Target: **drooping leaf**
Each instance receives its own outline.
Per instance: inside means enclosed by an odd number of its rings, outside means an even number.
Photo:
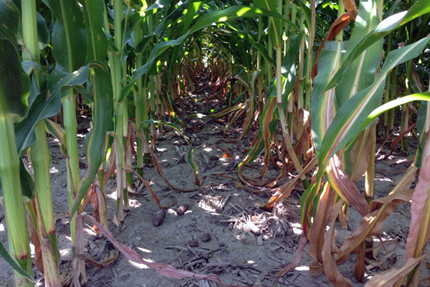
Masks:
[[[83,85],[88,77],[88,67],[84,66],[74,73],[68,74],[58,70],[54,70],[50,75],[48,79],[48,90],[39,95],[33,104],[26,118],[15,126],[16,140],[17,142],[18,154],[20,154],[35,142],[35,138],[34,129],[38,122],[49,117],[56,115],[59,111],[61,107],[61,91],[63,87],[69,88],[75,85]]]

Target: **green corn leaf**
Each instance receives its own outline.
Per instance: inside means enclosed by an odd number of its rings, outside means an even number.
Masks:
[[[380,115],[385,112],[398,106],[400,106],[407,103],[415,101],[430,101],[430,92],[424,92],[422,93],[418,93],[398,98],[392,101],[386,103],[373,110],[367,117],[365,121],[363,123],[360,128],[360,131],[364,129],[374,121]],[[422,106],[420,110],[424,108]]]
[[[21,275],[27,278],[32,282],[34,282],[34,280],[28,273],[24,271],[21,267],[10,255],[0,240],[0,254],[13,269]]]
[[[144,13],[157,9],[161,9],[167,7],[171,2],[172,4],[173,0],[158,0],[144,11],[146,12]]]
[[[350,141],[361,131],[361,127],[370,113],[377,107],[381,105],[386,76],[394,67],[418,56],[425,47],[429,41],[430,37],[426,37],[412,44],[393,51],[388,54],[383,67],[374,83],[351,98],[337,111],[336,116],[327,131],[321,146],[320,162],[325,162],[337,151]]]
[[[0,117],[11,117],[14,122],[17,122],[27,115],[28,111],[28,104],[27,99],[30,89],[30,83],[28,75],[24,71],[21,65],[21,61],[17,51],[9,40],[0,39],[0,113]],[[15,67],[12,70],[11,67]]]
[[[296,79],[296,70],[295,59],[299,52],[300,46],[303,36],[303,34],[299,33],[295,37],[293,42],[291,46],[288,50],[286,55],[283,60],[281,68],[281,72],[286,81],[286,84],[283,95],[283,108],[286,109],[288,104],[288,95],[293,91]]]
[[[430,12],[430,0],[418,0],[408,11],[404,11],[393,15],[385,19],[376,27],[360,41],[360,42],[345,58],[340,69],[332,79],[325,89],[326,91],[333,88],[339,84],[342,80],[344,76],[349,65],[362,53],[373,44],[379,40],[383,38],[393,31],[407,23],[415,19],[420,16]]]
[[[41,50],[48,46],[50,43],[50,41],[51,39],[49,30],[46,24],[45,18],[37,12],[37,24],[38,42],[38,46],[39,50]]]
[[[51,10],[55,16],[56,19],[52,33],[52,44],[53,54],[57,64],[69,72],[77,70],[84,65],[87,55],[87,36],[83,13],[76,0],[59,1],[57,0],[42,0]]]
[[[48,119],[46,121],[46,128],[47,132],[54,136],[55,138],[59,140],[61,149],[63,154],[67,154],[67,150],[66,145],[67,147],[66,138],[66,134],[65,130],[56,123]]]
[[[345,50],[345,42],[330,42],[332,41],[326,43],[325,48],[322,50],[318,66],[318,73],[314,80],[314,84],[311,107],[312,127],[313,138],[317,155],[319,156],[322,141],[331,122],[336,113],[338,107],[335,96],[335,91],[334,89],[324,92],[325,87],[329,82],[331,78],[341,65],[341,57]]]
[[[70,214],[75,214],[81,202],[95,178],[99,168],[105,157],[105,147],[108,130],[112,128],[113,102],[113,96],[112,83],[108,69],[100,62],[94,61],[89,64],[90,74],[90,78],[92,85],[94,98],[93,105],[92,116],[93,128],[87,138],[87,160],[88,170],[85,177],[78,183],[78,196],[73,205]]]
[[[417,167],[421,167],[422,163],[422,154],[424,150],[425,145],[425,141],[427,136],[425,129],[426,128],[427,114],[428,114],[427,107],[429,103],[427,101],[423,101],[422,100],[421,105],[417,119],[417,131],[420,135],[419,142],[417,149],[416,154],[413,165]]]
[[[213,12],[202,17],[198,20],[188,32],[177,39],[164,42],[158,44],[153,48],[146,64],[135,71],[129,84],[122,89],[120,99],[119,97],[118,102],[122,102],[133,87],[134,83],[142,76],[151,70],[154,63],[158,57],[160,55],[167,49],[173,46],[181,45],[186,38],[195,32],[211,25],[215,22],[224,22],[234,20],[240,17],[248,17],[269,16],[287,23],[295,29],[299,30],[292,22],[282,17],[279,13],[270,11],[263,8],[242,6],[238,5],[236,6],[230,7],[220,11]]]
[[[301,8],[302,14],[305,18],[305,23],[309,31],[310,29],[311,31],[311,14],[312,16],[311,8],[309,8],[306,4],[306,3],[301,0],[294,0],[293,3],[297,5]],[[298,31],[300,30],[295,30]]]
[[[9,40],[16,48],[18,47],[17,42],[17,36],[18,28],[20,21],[19,22],[20,16],[20,12],[19,10],[12,1],[6,0],[0,2],[0,38]]]
[[[34,129],[37,123],[38,123],[42,120],[55,115],[60,111],[61,105],[61,91],[63,87],[70,88],[76,85],[81,85],[86,82],[88,75],[88,66],[84,66],[74,73],[68,74],[58,70],[54,70],[50,75],[48,79],[48,89],[39,95],[34,102],[26,118],[15,126],[16,137],[18,153],[20,155],[30,146],[35,142],[35,138]]]
[[[89,45],[87,45],[88,52],[87,53],[87,62],[94,60],[105,62],[105,57],[107,52],[108,46],[108,42],[105,34],[102,28],[103,26],[103,17],[105,12],[104,8],[105,2],[102,0],[81,0],[84,9],[83,9],[85,20],[85,24],[87,29],[88,41]]]
[[[270,23],[269,28],[269,37],[270,37],[274,47],[278,46],[278,47],[283,45],[282,34],[282,22],[278,19],[273,18],[275,17],[270,17],[269,19]],[[276,12],[277,10],[277,1],[265,0],[256,0],[254,1],[256,5],[256,6],[264,8],[272,12]]]
[[[346,76],[336,88],[336,96],[339,106],[342,106],[347,100],[360,91],[372,84],[375,79],[381,60],[383,48],[382,47],[382,38],[371,45],[353,61],[346,70]],[[378,10],[378,1],[374,0],[367,0],[365,1],[360,1],[360,7],[358,17],[356,18],[355,27],[348,44],[345,56],[349,55],[354,48],[360,43],[364,37],[368,34],[379,24]]]
[[[74,86],[73,89],[79,93],[87,99],[88,101],[93,102],[94,100],[93,94],[90,92],[92,87],[91,86],[91,82],[87,81],[87,85],[85,89],[83,86]]]
[[[30,109],[33,103],[37,97],[40,93],[40,90],[46,89],[48,74],[47,67],[42,66],[38,63],[31,61],[25,61],[21,63],[24,70],[30,77],[30,93],[27,99],[28,103],[28,108]],[[36,81],[36,77],[38,77],[37,79]]]
[[[190,3],[187,13],[185,17],[184,25],[183,29],[183,33],[186,33],[190,26],[195,16],[202,4],[202,1],[194,1]]]
[[[157,27],[154,33],[161,35],[164,33],[168,26],[172,25],[182,16],[185,9],[188,9],[189,3],[187,0],[180,5],[171,13],[166,17],[163,20]]]

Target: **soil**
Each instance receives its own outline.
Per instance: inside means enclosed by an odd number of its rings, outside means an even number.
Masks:
[[[276,277],[277,272],[295,260],[299,236],[301,232],[299,213],[300,198],[304,188],[299,184],[290,198],[286,199],[270,213],[259,208],[270,198],[271,188],[254,188],[261,193],[255,193],[236,187],[234,180],[216,175],[226,174],[236,178],[237,166],[246,156],[240,151],[248,147],[255,133],[238,143],[226,143],[222,139],[233,139],[239,136],[240,121],[231,127],[228,133],[223,133],[226,121],[206,118],[187,118],[187,125],[202,127],[198,133],[186,129],[185,134],[191,139],[195,149],[194,157],[199,167],[199,177],[207,176],[202,187],[195,187],[193,171],[182,154],[188,147],[180,134],[173,130],[165,128],[166,133],[158,139],[156,153],[166,175],[172,184],[185,188],[196,188],[191,192],[182,192],[170,189],[152,166],[144,167],[144,177],[151,181],[151,185],[164,204],[175,203],[167,211],[163,222],[157,226],[153,225],[154,216],[159,210],[146,189],[135,179],[135,193],[130,193],[130,209],[121,228],[116,227],[112,222],[113,212],[116,208],[116,183],[111,178],[107,187],[107,194],[109,222],[109,229],[117,240],[133,249],[144,259],[152,262],[169,264],[181,269],[200,274],[217,274],[224,283],[248,286],[333,286],[324,275],[310,276],[307,269],[312,260],[306,249],[298,266],[292,272],[281,278]],[[137,286],[142,287],[175,286],[222,286],[214,282],[192,278],[179,280],[164,277],[146,266],[131,263],[120,253],[118,259],[111,265],[100,269],[87,263],[88,286]],[[410,221],[410,203],[399,206],[385,222],[381,236],[384,241],[396,238],[402,241],[385,261],[382,268],[370,268],[366,274],[366,281],[385,267],[401,267],[404,263],[403,257]],[[51,176],[55,213],[61,215],[68,211],[65,158],[56,139],[49,135],[48,142],[52,155]],[[400,179],[411,162],[397,163],[405,159],[405,155],[396,150],[388,159],[376,163],[375,198],[386,196]],[[67,218],[59,216],[57,222],[57,233],[62,258],[60,268],[65,273],[71,270],[71,254],[69,225]],[[99,259],[114,249],[102,234],[97,235],[89,224],[85,224],[86,253]],[[348,228],[343,228],[336,222],[336,241],[341,245],[361,222],[361,216],[351,207]],[[85,159],[84,141],[86,129],[90,127],[89,119],[80,116],[78,129],[85,132],[79,135],[81,165],[81,177],[85,174]],[[13,270],[4,260],[0,257],[0,286],[13,286]],[[340,272],[352,281],[353,286],[364,286],[354,278],[355,255],[351,255],[349,260],[339,266]],[[260,174],[263,161],[257,160],[244,170],[250,177]],[[7,244],[6,220],[0,207],[0,240]],[[193,107],[194,111],[204,112],[208,97],[199,95],[200,102]],[[267,177],[272,177],[278,174],[277,168],[271,165]],[[364,177],[357,184],[358,189],[364,192]],[[40,272],[34,268],[36,278],[42,279]],[[183,120],[186,116],[182,109],[179,114]],[[44,286],[43,280],[39,280],[37,286]],[[92,211],[90,205],[86,210],[90,215]],[[381,154],[388,152],[389,148],[384,148]],[[424,265],[422,273],[429,273]],[[395,245],[389,245],[388,251]],[[229,154],[219,148],[228,150]]]

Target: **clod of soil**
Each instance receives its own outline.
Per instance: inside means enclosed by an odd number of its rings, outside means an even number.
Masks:
[[[209,233],[205,233],[201,236],[201,240],[204,242],[209,242],[211,239],[211,235]]]
[[[160,209],[154,214],[153,221],[153,225],[156,227],[160,226],[164,221],[166,215],[166,211],[164,209]]]
[[[183,216],[185,213],[189,208],[189,204],[186,203],[184,204],[179,207],[178,206],[177,212],[176,210],[178,216]]]

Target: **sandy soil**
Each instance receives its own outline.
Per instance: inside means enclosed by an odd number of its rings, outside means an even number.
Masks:
[[[133,249],[147,261],[170,264],[178,268],[201,274],[217,274],[225,283],[247,286],[332,286],[324,274],[313,277],[308,274],[308,266],[312,261],[306,250],[298,267],[292,272],[281,278],[276,278],[276,273],[295,259],[300,231],[299,204],[303,187],[299,185],[291,197],[281,204],[271,213],[261,210],[258,205],[268,201],[271,189],[260,189],[260,194],[237,188],[233,180],[225,177],[216,178],[216,174],[228,174],[236,178],[236,166],[246,156],[239,151],[248,146],[245,139],[241,144],[232,144],[221,141],[222,138],[237,138],[237,133],[222,134],[225,124],[215,119],[200,119],[186,122],[203,127],[199,133],[184,132],[191,138],[195,148],[194,157],[200,169],[200,177],[207,176],[203,186],[192,192],[181,192],[169,189],[153,167],[144,167],[144,177],[152,181],[152,187],[165,203],[176,202],[167,212],[164,223],[157,227],[152,224],[153,216],[159,209],[145,189],[136,194],[130,194],[130,210],[127,214],[124,226],[118,229],[111,221],[114,211],[109,210],[110,230],[117,240]],[[217,283],[192,278],[180,280],[165,278],[147,267],[131,264],[121,253],[113,265],[101,269],[87,264],[88,286],[138,286],[142,287],[175,286],[222,286]],[[169,130],[157,143],[157,155],[170,182],[180,187],[193,187],[194,178],[191,168],[179,153],[188,148],[179,133]],[[382,235],[383,240],[398,238],[402,241],[387,259],[384,266],[401,267],[404,263],[403,257],[410,220],[410,203],[399,206],[385,222]],[[49,144],[52,154],[51,174],[55,213],[59,215],[68,211],[66,188],[66,165],[57,140],[49,136]],[[376,162],[376,198],[386,196],[400,179],[404,171],[411,163],[396,164],[406,156],[396,151],[389,159]],[[99,259],[114,249],[103,235],[96,235],[89,224],[85,228],[86,252]],[[70,230],[66,219],[57,220],[57,230],[62,258],[60,271],[68,272],[71,268]],[[361,216],[351,207],[349,226],[345,230],[337,223],[336,240],[341,245],[361,221]],[[13,286],[13,271],[0,257],[0,286]],[[355,258],[353,254],[348,261],[339,266],[340,272],[352,281],[354,286],[364,286],[355,280],[353,273]],[[107,185],[108,205],[116,210],[116,184],[112,179]],[[6,224],[3,211],[0,207],[0,241],[7,243]],[[244,170],[249,175],[257,175],[261,170],[261,161],[256,161]],[[82,163],[86,162],[83,144],[85,133],[80,135],[80,154]],[[183,216],[177,215],[176,208],[187,203],[190,207]],[[80,118],[79,129],[89,128],[88,119]],[[366,280],[382,269],[374,268],[366,272]],[[218,148],[229,150],[234,159],[222,156],[226,153]],[[269,176],[277,175],[276,167],[269,168]],[[359,190],[364,191],[364,179],[357,183]],[[82,164],[81,176],[85,175],[85,164]],[[41,273],[35,268],[36,277],[40,279]],[[136,190],[141,186],[137,179],[135,183]],[[44,286],[42,279],[37,286]],[[86,211],[91,214],[91,206]]]

